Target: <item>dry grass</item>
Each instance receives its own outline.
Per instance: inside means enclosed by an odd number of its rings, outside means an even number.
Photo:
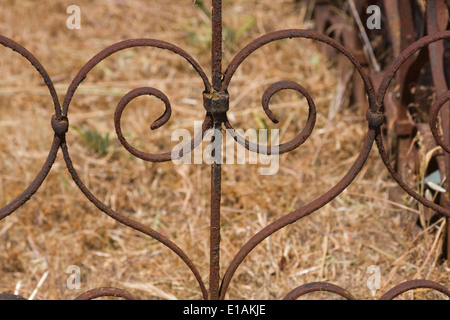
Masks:
[[[194,71],[179,57],[157,49],[130,49],[115,55],[93,70],[76,94],[69,112],[71,128],[68,134],[69,151],[82,180],[99,199],[120,213],[150,226],[174,240],[195,262],[207,284],[209,261],[209,205],[210,171],[207,165],[184,166],[145,163],[132,157],[117,141],[113,125],[113,114],[118,101],[129,90],[143,86],[153,86],[166,93],[171,101],[175,113],[169,123],[153,133],[147,128],[163,111],[162,106],[149,98],[135,99],[124,113],[123,130],[136,147],[154,153],[168,150],[176,143],[170,141],[171,132],[179,127],[192,130],[194,121],[200,121],[204,115],[201,98],[202,86]],[[415,235],[410,233],[415,205],[406,206],[402,200],[388,201],[388,190],[394,186],[375,151],[353,185],[334,201],[310,217],[284,229],[262,243],[243,263],[231,284],[227,299],[279,299],[294,288],[307,282],[328,281],[344,287],[361,299],[373,298],[366,286],[366,269],[373,264],[382,267],[382,288],[378,296],[397,284],[416,277],[430,279],[449,286],[448,269],[436,262],[443,236],[433,231]],[[201,299],[195,279],[177,257],[157,242],[117,223],[98,210],[83,196],[71,179],[60,154],[51,173],[35,196],[14,214],[0,222],[0,292],[13,292],[19,283],[19,295],[29,298],[44,273],[50,271],[34,299],[70,299],[94,287],[111,286],[127,289],[142,299]],[[293,40],[270,45],[251,56],[236,74],[230,87],[231,105],[230,117],[236,126],[245,129],[257,127],[265,116],[260,105],[261,94],[272,82],[292,79],[306,87],[315,99],[319,115],[315,131],[305,145],[281,159],[281,170],[275,178],[258,176],[258,166],[225,166],[223,176],[222,272],[250,237],[275,219],[313,200],[336,184],[351,166],[360,150],[367,129],[361,106],[349,106],[348,98],[339,96],[338,84],[347,71],[326,57],[309,41]],[[157,1],[77,0],[82,10],[82,29],[74,32],[66,28],[66,9],[74,1],[62,1],[0,0],[0,33],[21,43],[37,56],[55,81],[61,102],[71,80],[88,59],[107,46],[124,39],[142,37],[158,38],[174,43],[190,52],[210,74],[208,18],[188,0]],[[51,100],[35,70],[18,55],[3,47],[0,51],[0,133],[0,206],[6,205],[24,190],[42,166],[52,140],[50,118],[53,113]],[[285,28],[305,28],[307,7],[290,0],[225,0],[224,21],[232,34],[247,22],[251,26],[241,36],[226,38],[224,65],[250,40],[267,32]],[[292,138],[302,127],[307,115],[306,101],[287,91],[273,99],[272,109],[280,117],[283,141]],[[82,270],[81,291],[68,290],[66,268],[77,264]],[[103,138],[105,146],[96,149],[80,136],[80,132],[94,131]],[[443,298],[439,293],[418,291],[403,298]],[[336,101],[343,101],[333,121],[328,120]],[[330,295],[315,294],[307,298],[336,298]]]

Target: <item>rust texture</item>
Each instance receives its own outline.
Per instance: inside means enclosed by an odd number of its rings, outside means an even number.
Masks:
[[[414,9],[409,1],[392,0],[384,2],[391,41],[396,59],[381,73],[371,71],[370,62],[359,43],[358,34],[354,28],[343,33],[344,44],[318,31],[293,29],[276,31],[262,36],[251,42],[234,57],[223,73],[222,66],[222,0],[212,0],[212,42],[211,59],[212,75],[211,82],[199,63],[184,50],[170,43],[153,39],[130,39],[115,44],[101,51],[86,63],[72,81],[61,105],[51,79],[39,61],[25,48],[11,39],[0,36],[0,45],[11,49],[26,58],[41,75],[54,102],[54,114],[49,116],[54,137],[48,156],[36,178],[23,193],[0,210],[0,221],[13,213],[34,195],[48,175],[60,149],[70,175],[84,196],[101,211],[123,225],[149,236],[163,244],[182,260],[194,275],[203,298],[212,300],[225,299],[236,271],[248,255],[266,239],[278,231],[314,213],[337,197],[353,182],[364,166],[375,142],[381,158],[389,172],[400,187],[420,203],[437,214],[450,219],[450,210],[448,193],[439,203],[430,201],[415,191],[404,171],[396,169],[406,165],[409,160],[404,156],[411,143],[415,131],[428,132],[423,124],[416,126],[407,116],[410,84],[415,80],[426,61],[430,62],[437,98],[429,113],[429,124],[432,139],[428,144],[443,148],[439,160],[442,177],[450,191],[450,92],[448,88],[449,68],[444,64],[445,49],[444,40],[450,40],[450,33],[447,29],[449,3],[444,0],[428,0],[427,5],[425,35],[420,35],[414,25]],[[264,154],[283,154],[299,148],[314,131],[317,113],[313,98],[302,85],[291,81],[280,81],[269,86],[264,92],[261,103],[265,113],[274,124],[280,121],[270,108],[271,97],[283,90],[295,90],[307,99],[309,110],[309,115],[304,129],[291,141],[270,149],[248,142],[236,132],[227,116],[230,98],[228,89],[238,68],[251,54],[267,44],[286,39],[306,39],[322,43],[328,48],[346,57],[355,68],[355,99],[366,105],[367,131],[363,145],[351,168],[336,185],[312,202],[272,222],[253,236],[237,253],[222,274],[220,269],[222,154],[214,154],[211,166],[210,266],[208,289],[196,266],[181,248],[164,235],[116,212],[96,197],[83,182],[71,160],[66,138],[69,127],[69,108],[73,97],[81,83],[96,65],[119,51],[134,47],[152,47],[170,51],[182,57],[198,74],[204,83],[203,100],[206,111],[201,134],[180,150],[158,154],[149,154],[136,149],[125,139],[121,129],[121,118],[124,110],[133,99],[145,95],[155,96],[165,104],[165,113],[150,125],[150,130],[157,130],[168,122],[172,113],[172,108],[168,97],[156,88],[144,87],[135,89],[125,95],[117,105],[114,120],[117,137],[124,148],[137,158],[151,162],[169,162],[191,152],[199,145],[208,129],[215,129],[211,142],[220,145],[214,150],[221,150],[222,132],[226,129],[237,142],[252,152]],[[291,301],[313,292],[330,292],[350,300],[356,299],[345,289],[329,283],[312,283],[299,286],[284,297]],[[436,290],[450,297],[448,289],[436,283],[423,280],[402,283],[386,293],[381,299],[394,299],[403,293],[420,288]],[[132,300],[136,298],[128,292],[117,288],[97,288],[81,294],[76,300],[89,300],[108,296]],[[394,165],[385,147],[383,129],[387,123],[395,123],[391,129],[398,137],[398,156]],[[321,0],[317,5],[318,25],[324,28],[326,19],[336,24],[341,21],[329,13],[326,7],[327,1]],[[390,84],[395,80],[399,87],[398,103],[393,102]],[[14,295],[2,294],[0,299],[23,299]],[[361,10],[372,1],[362,1],[356,10]]]

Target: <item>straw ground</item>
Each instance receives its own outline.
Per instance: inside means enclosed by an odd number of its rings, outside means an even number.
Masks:
[[[176,166],[172,164],[152,164],[135,159],[118,143],[113,126],[114,110],[121,97],[133,88],[151,85],[167,94],[173,106],[172,120],[165,126],[151,133],[148,126],[163,113],[163,105],[154,98],[142,97],[134,100],[123,114],[123,130],[128,140],[142,150],[155,153],[169,151],[177,143],[170,140],[172,131],[181,127],[193,131],[193,123],[204,118],[201,81],[187,63],[175,55],[156,49],[130,49],[114,55],[94,69],[80,87],[69,110],[70,128],[67,138],[74,164],[84,182],[99,199],[122,215],[131,217],[169,237],[190,256],[207,282],[209,262],[209,212],[210,170],[207,165]],[[350,68],[321,54],[318,46],[307,40],[286,40],[263,48],[250,57],[237,72],[230,86],[231,107],[230,120],[238,128],[281,128],[281,141],[286,142],[302,129],[307,117],[307,102],[295,93],[283,91],[273,99],[271,107],[282,121],[278,126],[272,125],[262,111],[260,100],[265,88],[278,80],[293,80],[307,88],[315,100],[319,116],[313,135],[300,149],[281,157],[280,173],[272,178],[258,175],[259,166],[224,166],[222,214],[222,272],[245,241],[269,223],[313,200],[334,186],[350,168],[359,152],[367,130],[363,107],[352,104],[348,97]],[[380,295],[397,284],[415,278],[426,278],[449,286],[448,271],[438,260],[442,238],[442,221],[420,234],[410,232],[419,208],[407,199],[387,199],[390,188],[395,187],[374,149],[366,165],[350,188],[324,208],[264,241],[243,263],[231,284],[227,299],[279,299],[294,288],[307,282],[328,281],[344,287],[359,299],[372,299],[366,284],[368,266],[378,265],[382,272]],[[126,289],[143,299],[200,299],[201,295],[195,280],[181,260],[157,242],[117,223],[98,210],[77,190],[60,154],[48,177],[34,197],[12,215],[0,222],[0,292],[16,293],[36,299],[71,299],[92,288],[110,286]],[[143,37],[155,38],[171,42],[185,49],[210,73],[210,20],[205,12],[188,0],[156,1],[59,1],[0,0],[0,33],[16,40],[37,56],[54,80],[61,102],[71,80],[82,66],[99,51],[120,40]],[[53,113],[51,100],[35,70],[17,54],[3,47],[0,51],[0,206],[6,205],[26,188],[43,164],[52,140],[50,120]],[[224,0],[224,66],[249,41],[264,33],[280,29],[312,27],[307,3],[288,0]],[[82,30],[70,30],[66,28],[67,6],[77,4],[82,10]],[[70,265],[81,267],[81,290],[69,290],[66,285]],[[438,292],[418,291],[401,298],[443,298]],[[312,294],[308,298],[337,298],[326,294]]]

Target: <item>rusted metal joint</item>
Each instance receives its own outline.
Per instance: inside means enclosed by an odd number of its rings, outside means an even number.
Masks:
[[[56,115],[53,115],[51,120],[51,124],[54,131],[58,136],[62,136],[66,134],[68,131],[69,127],[69,123],[68,118],[64,116],[59,119],[57,119]]]
[[[222,119],[229,110],[229,96],[228,92],[218,92],[214,91],[211,93],[203,93],[204,103],[204,107],[208,113],[211,113],[214,119]]]
[[[380,113],[373,112],[370,108],[366,113],[366,117],[369,124],[371,128],[376,129],[376,128],[380,128],[384,123],[385,118],[384,114]]]

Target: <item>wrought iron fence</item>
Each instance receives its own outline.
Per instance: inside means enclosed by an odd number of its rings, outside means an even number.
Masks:
[[[352,182],[364,166],[374,143],[378,148],[379,154],[389,172],[401,188],[420,203],[442,216],[450,219],[450,206],[448,197],[443,196],[440,203],[433,202],[420,195],[405,181],[392,164],[383,140],[382,128],[386,120],[386,111],[393,105],[386,105],[386,97],[390,85],[402,66],[417,58],[415,54],[428,46],[436,88],[439,96],[430,111],[430,128],[437,145],[441,147],[445,158],[444,165],[448,187],[450,170],[450,124],[449,109],[450,93],[445,81],[446,71],[443,63],[444,55],[444,39],[450,39],[450,31],[446,31],[447,24],[442,22],[448,3],[443,0],[428,0],[428,34],[406,47],[402,40],[395,47],[403,49],[375,86],[373,73],[369,74],[352,52],[332,38],[316,31],[292,29],[274,32],[264,35],[253,41],[240,51],[224,71],[222,64],[222,0],[212,0],[212,73],[211,82],[197,61],[184,50],[168,42],[152,39],[135,39],[123,41],[106,48],[95,56],[81,69],[73,80],[61,105],[52,81],[42,64],[25,48],[13,40],[0,35],[0,44],[17,52],[30,62],[42,77],[53,100],[55,113],[51,119],[54,136],[53,142],[44,165],[34,180],[22,194],[0,210],[0,220],[6,218],[27,202],[38,190],[52,168],[59,150],[61,150],[68,170],[79,189],[97,208],[121,224],[151,237],[166,246],[180,258],[192,272],[204,299],[218,300],[225,299],[230,283],[236,271],[249,253],[263,241],[278,231],[314,213],[340,195]],[[81,83],[95,66],[113,54],[129,48],[140,47],[154,47],[170,51],[184,58],[197,72],[204,84],[203,100],[206,113],[202,128],[202,139],[208,129],[227,130],[239,144],[251,151],[271,155],[266,147],[251,143],[237,133],[227,115],[230,97],[227,89],[237,69],[253,52],[272,42],[292,38],[311,39],[325,44],[341,53],[354,65],[362,80],[368,105],[367,115],[367,133],[359,155],[351,168],[335,186],[314,201],[282,217],[264,228],[250,239],[238,252],[225,271],[223,277],[220,276],[220,245],[222,164],[215,159],[211,165],[210,263],[208,289],[196,266],[181,248],[164,235],[116,212],[97,198],[82,181],[71,160],[66,138],[69,127],[69,108],[73,97]],[[156,129],[166,124],[171,116],[171,106],[167,97],[156,88],[142,87],[131,91],[121,99],[116,109],[114,123],[119,141],[134,157],[151,162],[167,162],[174,159],[173,153],[149,154],[136,149],[124,137],[121,130],[121,116],[128,103],[139,96],[148,95],[156,97],[163,101],[166,107],[164,115],[154,122],[150,128]],[[300,93],[307,99],[309,106],[309,116],[305,128],[292,140],[276,147],[279,155],[298,149],[314,131],[316,112],[314,101],[305,88],[295,82],[283,81],[272,84],[265,92],[263,98],[263,108],[270,120],[277,124],[278,119],[271,111],[269,105],[272,95],[283,90],[294,90]],[[284,297],[288,300],[296,299],[311,292],[328,291],[348,299],[355,298],[345,289],[329,283],[312,283],[298,287]],[[393,299],[405,292],[419,288],[429,288],[440,292],[450,297],[450,291],[445,287],[432,281],[416,280],[403,283],[383,295],[381,299]],[[126,299],[136,299],[130,292],[115,288],[98,288],[82,294],[76,299],[93,299],[107,296],[122,297]],[[409,33],[413,31],[402,13],[391,16],[391,29],[397,24],[402,25]],[[194,138],[191,143],[176,153],[177,158],[195,149],[199,140]],[[404,138],[405,129],[402,111],[397,130],[399,137]],[[404,1],[389,1],[389,5],[405,11]],[[4,299],[21,298],[9,295],[0,295]],[[219,150],[222,142],[219,138],[216,142]],[[405,76],[402,72],[400,82],[405,82]]]

